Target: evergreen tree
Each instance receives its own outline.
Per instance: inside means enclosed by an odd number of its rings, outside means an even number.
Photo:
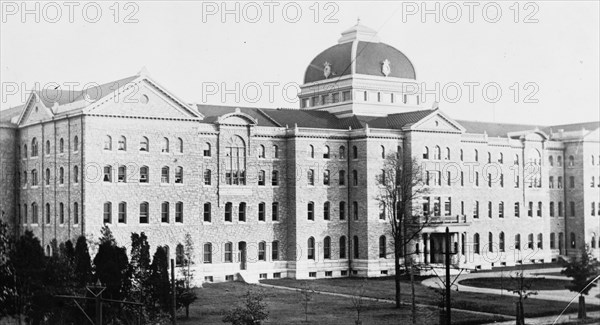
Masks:
[[[594,260],[587,246],[581,250],[581,256],[579,260],[573,260],[572,262],[568,263],[566,269],[561,271],[562,274],[572,278],[571,285],[567,286],[569,290],[580,294],[579,303],[578,318],[585,318],[586,314],[585,299],[584,295],[587,295],[592,288],[596,286],[596,284],[592,282],[597,275],[598,264],[596,260]]]
[[[44,274],[46,259],[40,242],[28,229],[16,242],[14,248],[9,255],[10,260],[14,269],[16,283],[15,284],[17,297],[16,302],[16,314],[24,315],[33,320],[37,318],[36,314],[38,311],[35,307],[41,302],[39,298],[44,295]]]
[[[177,303],[182,305],[185,309],[186,314],[186,318],[189,318],[189,307],[197,298],[197,296],[193,286],[191,284],[193,277],[193,270],[191,266],[194,262],[194,245],[192,237],[189,233],[186,233],[184,243],[184,264],[181,270],[183,277],[183,282],[177,281]]]
[[[75,249],[71,240],[67,240],[64,244],[64,254],[70,262],[70,263],[74,265],[75,255]]]
[[[7,224],[0,219],[0,317],[7,315],[11,315],[15,314],[15,302],[17,290],[14,279],[14,270],[9,255],[13,246],[14,239]]]
[[[144,232],[140,234],[134,233],[131,234],[131,257],[129,271],[131,275],[132,285],[132,299],[135,300],[147,302],[150,298],[150,288],[149,284],[150,270],[150,247],[148,243],[147,238]]]
[[[78,287],[83,287],[91,281],[92,270],[91,263],[91,258],[89,252],[86,238],[84,236],[80,236],[77,240],[75,249],[74,260],[75,276],[77,283]]]
[[[103,295],[104,297],[118,300],[128,296],[130,285],[130,280],[128,274],[129,264],[125,247],[118,247],[116,242],[109,228],[105,226],[102,229],[102,235],[97,253],[93,260],[95,272],[95,280],[99,280],[106,288]]]
[[[154,255],[151,266],[151,273],[149,282],[151,286],[152,290],[153,307],[157,307],[164,312],[168,311],[171,304],[170,293],[170,287],[168,269],[168,263],[166,250],[163,246],[158,246]],[[153,304],[158,302],[158,306]]]

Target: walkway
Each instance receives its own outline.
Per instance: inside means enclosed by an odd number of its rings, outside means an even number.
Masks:
[[[458,291],[467,292],[474,292],[501,295],[514,295],[506,290],[487,288],[482,288],[467,286],[459,284],[460,281],[468,279],[487,277],[503,277],[510,280],[510,275],[517,271],[513,270],[511,271],[481,272],[475,272],[467,274],[463,273],[455,283]],[[530,296],[531,299],[538,299],[560,301],[568,303],[573,299],[574,303],[578,301],[578,294],[572,292],[566,289],[560,290],[540,290],[537,295]],[[551,273],[560,272],[563,268],[548,268],[546,269],[540,269],[524,270],[525,277],[544,277],[548,279],[565,280],[570,282],[570,278],[564,276],[548,275],[545,273]],[[600,292],[600,288],[595,287],[586,298],[586,303],[591,304],[600,304],[600,299],[596,297]],[[420,282],[424,285],[431,287],[438,288],[441,283],[440,279],[436,277],[432,277]],[[452,276],[453,281],[456,276]]]
[[[562,324],[572,322],[577,320],[577,313],[573,314],[569,314],[563,315],[558,319],[558,315],[542,317],[534,318],[526,318],[526,325],[539,325]],[[600,319],[600,310],[595,312],[587,312],[588,318]],[[508,321],[496,323],[490,323],[485,325],[514,325],[516,321],[512,320],[513,321]],[[598,323],[591,322],[587,324],[596,324]]]

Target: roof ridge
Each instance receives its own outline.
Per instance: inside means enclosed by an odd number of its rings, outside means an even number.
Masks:
[[[282,125],[270,116],[260,108],[256,108],[257,111],[263,115],[272,122],[277,125],[277,126],[282,127]]]

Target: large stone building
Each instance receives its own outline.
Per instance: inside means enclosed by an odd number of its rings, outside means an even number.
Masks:
[[[168,245],[171,257],[179,255],[185,234],[189,233],[195,242],[195,266],[205,281],[229,280],[240,274],[249,278],[297,277],[302,278],[359,275],[377,276],[394,273],[389,224],[380,214],[378,177],[387,154],[398,152],[400,156],[415,159],[425,167],[423,176],[429,192],[413,205],[437,221],[426,227],[413,246],[422,264],[440,264],[444,229],[449,227],[456,252],[455,265],[468,268],[486,268],[517,263],[548,262],[563,256],[574,256],[587,244],[598,254],[600,235],[600,179],[599,122],[550,126],[489,123],[455,120],[407,89],[416,83],[415,67],[403,53],[379,41],[374,31],[358,24],[342,34],[338,43],[317,55],[308,65],[299,97],[301,109],[271,109],[188,104],[143,73],[84,91],[34,90],[22,106],[0,111],[1,210],[4,219],[12,224],[17,233],[32,229],[49,254],[51,240],[65,241],[83,235],[96,239],[102,226],[108,225],[119,243],[128,246],[131,232],[146,232],[151,246]]]

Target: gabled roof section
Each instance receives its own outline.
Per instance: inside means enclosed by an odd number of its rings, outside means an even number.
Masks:
[[[428,110],[409,112],[395,118],[405,124],[400,128],[405,129],[439,132],[465,133],[465,129],[461,124],[451,118],[440,110],[438,109],[434,109],[432,110]]]
[[[319,128],[328,129],[348,129],[348,122],[354,123],[345,119],[340,120],[331,113],[323,111],[292,109],[264,109],[263,112],[268,115],[280,125],[285,126],[293,127],[297,125],[299,127]]]
[[[39,97],[38,93],[34,91],[30,95],[24,106],[25,108],[21,112],[16,122],[17,125],[27,124],[29,122],[37,122],[46,119],[50,118],[54,115],[52,111],[44,104],[43,100]]]
[[[249,107],[223,106],[200,104],[195,105],[198,112],[204,116],[203,122],[208,123],[215,123],[222,116],[236,112],[238,108],[240,112],[247,115],[252,118],[256,120],[257,126],[278,127],[282,126],[279,125],[269,117],[264,114],[261,109],[257,108]]]
[[[10,125],[15,126],[18,118],[21,114],[24,109],[25,109],[25,105],[21,105],[10,108],[1,110],[0,111],[0,125]]]
[[[169,117],[204,118],[203,115],[153,80],[148,75],[142,74],[133,77],[127,78],[111,83],[103,85],[97,88],[98,97],[94,97],[93,93],[88,96],[92,102],[84,110],[85,113],[97,113],[138,116]],[[143,95],[146,95],[146,100],[149,96],[153,96],[157,99],[170,104],[180,112],[179,114],[173,114],[173,112],[161,111],[164,107],[158,107],[151,105],[143,108],[135,106],[140,104],[139,98]],[[111,103],[123,101],[125,98],[129,98],[129,102],[125,102],[129,108],[126,112],[123,108],[111,107]],[[142,87],[152,93],[144,94],[141,93]],[[109,92],[106,96],[103,94]],[[93,99],[101,98],[97,100]]]

